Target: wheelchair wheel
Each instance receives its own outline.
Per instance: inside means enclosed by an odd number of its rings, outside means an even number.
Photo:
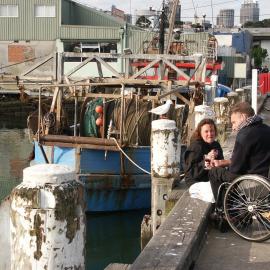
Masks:
[[[245,175],[236,179],[231,183],[226,191],[224,199],[224,212],[229,225],[239,236],[247,240],[260,242],[270,238],[270,187],[269,180],[259,175]]]

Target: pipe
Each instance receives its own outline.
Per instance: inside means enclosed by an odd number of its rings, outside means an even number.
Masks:
[[[41,142],[53,142],[58,143],[56,142],[63,143],[82,144],[105,145],[103,146],[115,146],[115,142],[111,139],[106,139],[91,137],[83,137],[75,136],[55,135],[44,135],[46,136],[41,136],[40,139]]]

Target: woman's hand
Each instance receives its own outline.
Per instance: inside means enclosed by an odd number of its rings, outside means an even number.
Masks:
[[[212,160],[211,159],[208,155],[204,155],[204,166],[206,170],[210,170],[212,168],[211,163]]]
[[[213,160],[217,158],[218,156],[218,150],[216,149],[212,149],[207,155],[210,160]]]

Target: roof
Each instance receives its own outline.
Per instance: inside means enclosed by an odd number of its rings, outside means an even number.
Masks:
[[[110,22],[110,26],[115,27],[120,26],[124,27],[127,23],[129,27],[130,28],[139,30],[143,30],[142,29],[138,27],[128,23],[127,22],[115,17],[111,15],[107,14],[101,10],[99,10],[96,8],[80,0],[64,0],[66,1],[73,2],[77,5],[82,7],[92,13],[98,16],[101,16],[106,22]]]

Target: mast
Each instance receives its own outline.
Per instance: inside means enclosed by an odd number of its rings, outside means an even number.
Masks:
[[[160,28],[159,45],[159,54],[164,54],[165,42],[165,21],[166,17],[165,12],[165,0],[163,0],[162,8],[162,12],[160,18]]]
[[[166,49],[165,53],[168,54],[169,52],[172,39],[173,30],[175,22],[175,19],[177,7],[179,3],[179,0],[173,0],[173,3],[170,17],[169,26],[168,37],[167,41],[168,40]]]

